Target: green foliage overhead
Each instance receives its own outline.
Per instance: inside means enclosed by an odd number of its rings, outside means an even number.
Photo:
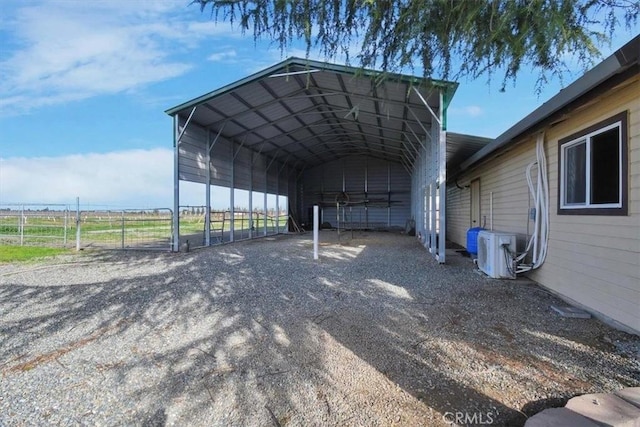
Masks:
[[[271,0],[246,1],[193,0],[203,11],[209,9],[214,20],[231,22],[258,39],[273,40],[283,52],[296,40],[305,41],[308,56],[311,49],[318,49],[327,60],[344,57],[347,63],[356,62],[363,67],[393,71],[421,69],[425,77],[436,76],[446,79],[467,76],[475,78],[486,73],[490,79],[497,71],[502,75],[502,84],[515,79],[523,65],[531,66],[539,71],[539,83],[543,84],[549,75],[560,75],[568,69],[567,58],[579,61],[586,70],[599,56],[598,47],[621,26],[632,28],[637,22],[640,4],[637,0],[493,0],[489,1],[453,0]]]

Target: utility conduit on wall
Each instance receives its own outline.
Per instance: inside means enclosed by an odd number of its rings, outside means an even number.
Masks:
[[[533,206],[535,210],[535,218],[533,231],[526,248],[525,252],[516,259],[520,261],[532,250],[532,264],[528,266],[521,266],[517,272],[525,272],[530,270],[539,268],[545,261],[547,251],[549,230],[549,189],[547,173],[546,158],[544,150],[544,141],[545,135],[543,131],[537,136],[536,147],[536,161],[528,165],[526,171],[526,176],[529,190],[534,202]],[[537,181],[534,187],[531,171],[537,166]]]

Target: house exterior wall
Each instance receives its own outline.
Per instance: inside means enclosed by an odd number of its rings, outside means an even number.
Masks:
[[[629,330],[640,332],[640,78],[637,74],[619,85],[571,112],[563,120],[545,130],[545,151],[548,165],[550,229],[547,260],[539,269],[529,273],[529,277],[560,295]],[[558,215],[558,141],[563,138],[624,111],[628,111],[628,216]],[[466,247],[466,232],[470,225],[470,192],[467,187],[472,179],[480,178],[481,191],[481,217],[486,219],[486,228],[491,227],[490,199],[493,195],[493,230],[519,233],[523,242],[529,228],[533,229],[533,222],[528,220],[529,194],[525,174],[526,165],[535,161],[535,135],[529,135],[461,176],[457,180],[462,189],[455,185],[448,185],[447,226],[447,238]]]

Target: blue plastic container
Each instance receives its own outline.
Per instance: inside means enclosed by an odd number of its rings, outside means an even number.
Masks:
[[[476,256],[478,251],[477,248],[477,238],[480,231],[485,229],[482,227],[472,227],[467,232],[467,250],[472,256]]]

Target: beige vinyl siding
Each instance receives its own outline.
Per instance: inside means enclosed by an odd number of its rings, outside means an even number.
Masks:
[[[464,189],[460,189],[454,185],[450,185],[447,189],[446,204],[446,217],[447,239],[466,247],[466,233],[470,226],[471,221],[470,218],[471,205],[470,198],[470,192],[469,188]]]
[[[544,286],[629,328],[640,332],[640,78],[635,76],[587,105],[574,111],[554,126],[545,131],[545,144],[550,194],[550,232],[547,258],[542,267],[529,275]],[[628,216],[557,215],[558,179],[558,140],[623,111],[628,111]],[[457,180],[460,185],[467,185],[470,180],[480,177],[482,197],[481,215],[487,215],[487,229],[489,226],[489,198],[493,192],[493,230],[514,232],[524,236],[527,230],[529,195],[525,175],[526,166],[535,160],[535,135],[529,135],[494,158],[469,171]],[[469,213],[460,208],[460,213],[466,215],[463,219],[455,218],[459,210],[452,211],[448,218],[448,238],[464,245],[462,227],[469,224]],[[469,191],[450,186],[448,200],[457,200],[459,206],[468,205]]]

